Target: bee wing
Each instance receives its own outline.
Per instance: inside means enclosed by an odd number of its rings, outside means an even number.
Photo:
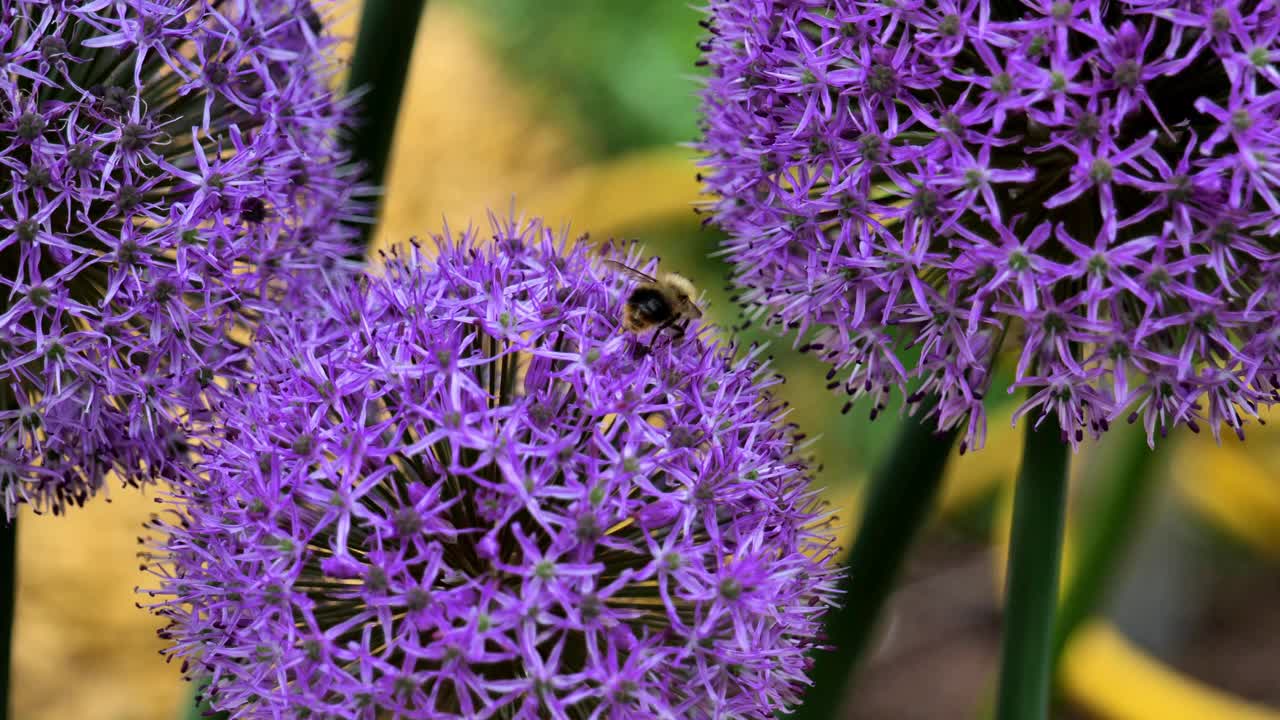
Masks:
[[[657,282],[656,278],[614,260],[604,260],[605,265],[621,273],[641,282],[653,283]]]
[[[688,307],[688,311],[691,316],[696,319],[702,317],[703,313],[701,309],[696,302],[690,301]]]

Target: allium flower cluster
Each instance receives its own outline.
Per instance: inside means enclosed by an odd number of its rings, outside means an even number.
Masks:
[[[346,157],[335,144],[335,130],[345,111],[329,91],[328,47],[319,18],[308,0],[209,2],[203,0],[93,1],[2,0],[0,9],[0,326],[0,516],[11,515],[20,503],[56,513],[93,495],[113,469],[133,483],[154,474],[182,447],[191,412],[240,354],[234,333],[272,310],[298,279],[333,264],[347,253],[349,232],[337,224],[353,193]]]
[[[706,164],[715,217],[732,235],[727,248],[745,303],[767,321],[796,329],[852,396],[869,394],[879,410],[893,389],[915,388],[909,400],[938,395],[937,422],[942,428],[967,423],[966,444],[982,443],[983,405],[1001,346],[1014,349],[1016,382],[1030,392],[1018,414],[1054,414],[1074,442],[1120,418],[1143,421],[1150,438],[1177,425],[1240,428],[1261,404],[1276,402],[1280,385],[1280,201],[1280,91],[1280,10],[1276,3],[1205,0],[828,0],[817,2],[712,0],[706,58],[714,71],[704,95]]]
[[[835,583],[828,561],[833,548],[791,434],[767,389],[779,381],[764,364],[688,333],[648,345],[619,330],[625,281],[596,265],[583,244],[570,245],[536,224],[495,223],[493,242],[480,243],[473,232],[438,239],[433,258],[417,248],[389,260],[384,276],[321,292],[312,313],[262,327],[255,381],[226,403],[226,434],[178,505],[186,519],[160,523],[157,610],[171,622],[163,632],[195,678],[208,678],[213,705],[237,717],[448,718],[764,718],[795,701]]]

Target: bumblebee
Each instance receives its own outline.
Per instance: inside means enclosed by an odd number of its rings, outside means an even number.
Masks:
[[[688,278],[673,272],[664,273],[657,278],[615,261],[605,260],[606,265],[638,281],[639,285],[632,290],[625,303],[622,321],[625,329],[638,334],[655,327],[654,336],[680,321],[701,318],[702,312],[694,300],[696,290]]]

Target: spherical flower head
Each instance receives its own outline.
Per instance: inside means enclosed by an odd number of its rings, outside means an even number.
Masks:
[[[1014,387],[1030,390],[1018,414],[1055,415],[1073,443],[1121,418],[1144,421],[1150,440],[1179,424],[1236,430],[1265,403],[1275,403],[1280,382],[1280,261],[1278,181],[1280,17],[1276,4],[1171,0],[943,0],[935,2],[712,0],[706,58],[713,71],[704,95],[707,186],[715,194],[714,217],[731,235],[727,248],[745,304],[766,321],[797,330],[803,343],[833,365],[832,379],[852,396],[870,394],[878,411],[895,388],[913,401],[935,395],[931,410],[941,428],[964,425],[967,446],[982,443],[984,408],[1002,346],[1016,355]]]
[[[432,254],[415,249],[389,260],[383,276],[318,295],[313,313],[263,327],[253,388],[227,401],[225,434],[180,500],[181,521],[161,523],[158,610],[171,621],[164,631],[196,676],[211,678],[212,704],[236,717],[609,718],[764,718],[794,702],[834,587],[827,516],[818,508],[792,434],[767,388],[781,380],[750,354],[742,360],[693,331],[661,337],[653,349],[620,328],[628,279],[602,267],[585,249],[532,223],[495,223],[492,242],[479,243],[475,232],[440,238]]]
[[[222,3],[187,0],[140,2],[15,0],[0,7],[0,50],[6,62],[0,76],[0,523],[21,504],[56,513],[93,495],[112,470],[132,484],[151,478],[182,453],[191,427],[240,357],[247,324],[272,313],[300,282],[336,264],[349,252],[351,231],[337,222],[352,211],[353,178],[335,132],[346,111],[330,92],[329,39],[312,4],[304,0]]]

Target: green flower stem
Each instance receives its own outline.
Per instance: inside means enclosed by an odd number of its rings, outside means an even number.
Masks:
[[[1016,485],[1009,551],[1001,667],[997,703],[997,720],[1047,720],[1050,695],[1054,611],[1056,606],[1065,517],[1067,481],[1070,450],[1063,438],[1055,416],[1050,415],[1036,429],[1028,421],[1022,465]]]
[[[1084,620],[1094,613],[1138,525],[1136,519],[1146,504],[1156,477],[1152,470],[1155,453],[1149,448],[1145,435],[1140,426],[1126,427],[1111,430],[1120,441],[1113,469],[1102,477],[1098,487],[1100,494],[1090,506],[1088,521],[1082,525],[1078,553],[1065,595],[1061,602],[1053,636],[1052,655],[1055,668],[1071,635]]]
[[[364,90],[361,107],[350,141],[354,160],[365,164],[368,180],[380,186],[384,181],[405,82],[421,15],[425,8],[426,0],[366,0],[363,7],[348,85],[352,90]],[[365,224],[361,229],[360,246],[366,246],[374,226]]]
[[[810,673],[813,685],[793,717],[797,720],[826,720],[836,717],[850,691],[853,670],[870,645],[880,612],[893,588],[895,579],[913,540],[934,506],[957,430],[938,433],[927,423],[913,416],[905,419],[888,459],[871,479],[870,492],[840,584],[844,606],[831,612],[826,621],[826,636],[833,650],[814,654],[815,664]]]
[[[225,720],[229,717],[228,713],[214,712],[207,701],[198,701],[199,696],[207,686],[207,682],[192,683],[193,690],[187,705],[187,709],[183,716],[183,720]]]

